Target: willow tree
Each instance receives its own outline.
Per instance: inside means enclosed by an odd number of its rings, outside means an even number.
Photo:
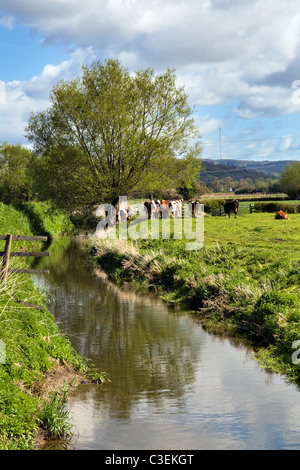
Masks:
[[[103,202],[115,204],[120,196],[130,195],[134,191],[141,189],[151,191],[175,185],[179,174],[191,174],[195,175],[199,174],[201,149],[196,140],[198,132],[192,116],[192,111],[183,87],[177,86],[175,72],[169,69],[160,74],[155,74],[152,69],[138,71],[132,74],[116,60],[110,59],[103,64],[96,62],[88,67],[83,65],[81,76],[73,80],[60,82],[52,89],[49,108],[44,111],[31,115],[27,128],[27,136],[33,144],[38,188],[41,197],[50,198],[62,207],[74,209],[82,204],[97,204]]]

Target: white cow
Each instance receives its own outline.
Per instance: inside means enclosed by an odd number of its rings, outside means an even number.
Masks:
[[[177,200],[176,212],[176,216],[179,218],[181,218],[182,214],[182,200]]]
[[[175,218],[180,218],[182,213],[182,200],[173,200],[169,202],[170,212],[171,216]]]

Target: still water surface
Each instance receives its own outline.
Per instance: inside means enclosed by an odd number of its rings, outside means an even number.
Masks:
[[[104,449],[108,450],[149,449],[194,449],[300,449],[300,395],[297,387],[286,383],[280,376],[268,373],[260,369],[248,350],[227,339],[207,333],[189,312],[169,307],[158,299],[151,297],[138,295],[128,289],[120,289],[108,282],[100,272],[96,273],[88,260],[84,240],[78,238],[56,242],[50,247],[51,257],[39,261],[47,264],[51,271],[50,275],[35,280],[40,284],[44,284],[55,297],[55,302],[49,307],[60,327],[68,336],[77,352],[93,361],[97,368],[110,374],[111,383],[103,386],[81,385],[76,393],[71,396],[69,406],[73,419],[75,435],[71,442],[60,444],[72,449]]]

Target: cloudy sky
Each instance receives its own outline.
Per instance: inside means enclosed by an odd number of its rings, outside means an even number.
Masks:
[[[184,84],[192,106],[195,106],[195,118],[202,136],[203,158],[233,158],[253,160],[273,160],[300,159],[300,4],[299,0],[199,0],[60,0],[45,2],[38,0],[0,0],[0,142],[27,144],[24,129],[31,111],[43,110],[48,106],[49,93],[56,81],[77,77],[81,72],[81,65],[108,58],[117,58],[132,71],[150,66],[160,73],[168,67],[175,68],[179,84]]]

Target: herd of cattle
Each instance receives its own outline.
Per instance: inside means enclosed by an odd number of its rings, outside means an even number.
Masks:
[[[156,219],[160,217],[164,217],[181,218],[182,214],[183,200],[179,200],[148,200],[144,202],[145,210],[149,220],[152,219]],[[236,218],[238,212],[239,204],[238,200],[234,200],[236,201],[226,202],[224,206],[225,215],[230,217],[230,213],[234,213]],[[189,203],[190,215],[196,218],[199,207],[199,201],[190,201]]]
[[[166,218],[170,217],[173,218],[181,218],[183,213],[183,200],[157,200],[148,200],[144,202],[144,206],[145,212],[149,220],[151,219]],[[225,216],[230,218],[230,214],[233,213],[236,219],[238,216],[239,203],[238,199],[233,201],[226,201],[223,207],[224,209]],[[197,217],[200,205],[200,201],[191,201],[187,204],[190,212],[189,215],[194,218]],[[130,206],[126,211],[121,209],[120,212],[121,219],[130,220],[135,214],[134,207]],[[276,212],[275,219],[288,219],[288,215],[281,210]]]
[[[149,219],[157,219],[160,217],[166,218],[167,217],[180,218],[182,215],[182,208],[183,200],[173,200],[169,201],[165,200],[148,200],[144,202],[144,206]]]
[[[183,199],[179,200],[169,200],[171,201],[163,200],[148,200],[144,202],[144,205],[148,219],[156,219],[160,217],[167,217],[178,218],[182,217]],[[224,208],[225,216],[230,218],[230,214],[233,213],[236,219],[238,216],[239,203],[238,199],[233,201],[225,201]],[[199,208],[199,201],[189,201],[190,214],[193,218],[197,216],[197,212]],[[288,215],[284,212],[280,210],[276,212],[275,219],[288,219]]]
[[[189,211],[189,216],[195,218],[198,214],[200,205],[200,201],[191,201],[183,206],[183,200],[160,200],[148,200],[144,202],[143,206],[148,219],[171,218],[181,218],[183,214],[183,207]],[[100,217],[106,217],[108,218],[107,227],[115,225],[119,225],[120,221],[129,221],[138,214],[139,209],[133,205],[128,207],[123,208],[119,206],[115,215],[115,221],[113,221],[113,217],[108,217],[110,211],[109,211],[104,208],[99,206],[97,209],[96,215]],[[230,218],[230,214],[233,213],[236,219],[238,217],[239,201],[235,200],[236,201],[226,201],[223,207],[225,214],[225,216]],[[276,212],[275,219],[289,219],[288,215],[281,210]]]

